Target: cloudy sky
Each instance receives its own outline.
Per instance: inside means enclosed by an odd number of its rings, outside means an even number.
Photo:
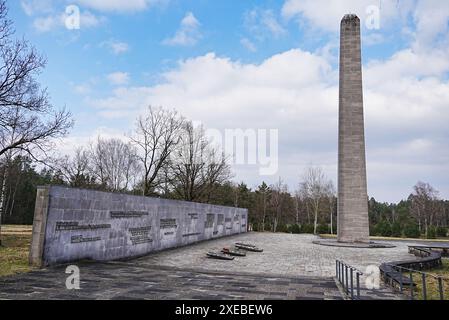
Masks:
[[[47,86],[55,106],[70,108],[77,125],[61,146],[65,153],[99,135],[106,137],[119,137],[131,131],[136,117],[148,104],[176,109],[188,118],[215,129],[279,129],[279,173],[274,176],[260,176],[258,166],[234,166],[235,180],[246,181],[252,188],[264,180],[272,184],[281,176],[294,191],[305,167],[310,165],[321,166],[329,177],[336,180],[338,116],[338,69],[339,21],[345,13],[357,13],[362,21],[368,184],[369,195],[379,200],[393,202],[407,197],[416,181],[429,182],[440,191],[442,197],[449,198],[449,2],[440,0],[244,0],[58,0],[22,0],[9,2],[11,16],[16,24],[17,34],[26,36],[48,59],[48,65],[41,77],[41,82]],[[67,29],[68,5],[76,5],[80,12],[80,29]]]

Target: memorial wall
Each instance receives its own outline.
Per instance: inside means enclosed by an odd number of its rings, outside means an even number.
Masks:
[[[36,202],[30,258],[30,263],[37,266],[46,266],[86,259],[105,261],[137,257],[153,252],[186,245],[205,240],[242,233],[247,231],[247,209],[220,206],[121,194],[54,186],[38,187]]]

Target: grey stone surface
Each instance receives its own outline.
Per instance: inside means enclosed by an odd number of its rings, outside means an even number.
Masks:
[[[197,242],[246,232],[247,218],[247,209],[236,208],[161,199],[62,187],[51,186],[38,188],[30,258],[31,263],[38,265],[50,265],[86,259],[101,261],[114,260],[140,256],[153,252],[175,247],[188,245]]]
[[[365,144],[363,99],[362,80],[361,45],[360,28],[360,19],[355,15],[346,15],[341,22],[340,65],[339,123],[339,149],[338,172],[338,240],[342,242],[369,242],[368,196],[367,189]]]
[[[231,272],[204,272],[168,267],[143,265],[137,262],[108,262],[106,263],[79,263],[80,273],[80,290],[68,290],[65,286],[66,276],[65,267],[57,267],[12,277],[0,278],[0,299],[20,299],[79,300],[88,299],[111,300],[123,300],[127,299],[140,300],[181,300],[300,300],[341,300],[342,296],[332,278],[284,277],[280,276],[268,277],[263,275],[246,273],[242,274]]]
[[[42,262],[42,258],[44,250],[45,231],[46,227],[46,221],[49,201],[48,190],[47,188],[42,188],[37,190],[36,201],[32,234],[32,241],[30,249],[29,260],[30,265],[40,265]]]
[[[310,235],[303,235],[256,233],[251,232],[194,244],[190,246],[153,253],[147,256],[127,261],[97,263],[75,262],[80,269],[81,290],[66,290],[65,283],[67,275],[63,266],[51,267],[33,272],[0,279],[0,299],[200,299],[234,299],[238,300],[253,299],[261,300],[268,299],[341,299],[342,297],[333,278],[335,274],[335,260],[340,259],[364,272],[369,265],[379,265],[384,262],[414,258],[408,252],[409,241],[395,241],[396,248],[390,249],[333,248],[312,244],[318,237]],[[264,253],[255,253],[249,252],[245,258],[237,258],[233,261],[223,261],[208,259],[205,254],[207,251],[232,245],[236,242],[251,242],[263,248]],[[366,290],[362,277],[362,299],[401,299],[386,288],[379,290]]]
[[[368,266],[378,266],[382,263],[397,260],[403,260],[414,259],[414,256],[408,253],[408,242],[394,242],[395,248],[383,249],[349,248],[339,248],[322,246],[312,243],[320,238],[313,235],[284,234],[262,233],[250,232],[248,233],[196,244],[188,247],[170,250],[138,259],[139,264],[148,266],[155,265],[202,271],[232,272],[241,273],[249,272],[267,276],[304,277],[322,277],[327,278],[336,276],[335,266],[336,260],[340,260],[365,272]],[[246,257],[237,257],[232,263],[205,258],[205,252],[212,249],[219,250],[224,247],[232,245],[236,242],[246,242],[253,243],[264,249],[264,253],[254,253],[248,252]]]

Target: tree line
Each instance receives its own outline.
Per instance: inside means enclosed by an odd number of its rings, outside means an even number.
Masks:
[[[149,195],[170,199],[179,199],[213,204],[246,208],[249,210],[249,225],[252,231],[322,234],[337,234],[337,199],[332,181],[328,180],[319,167],[311,167],[306,169],[295,191],[290,193],[286,184],[280,179],[274,184],[269,185],[264,182],[252,190],[244,183],[235,184],[228,175],[222,175],[223,180],[217,181],[204,192],[193,193],[199,197],[189,200],[192,193],[186,192],[188,185],[182,187],[177,183],[160,178],[169,174],[165,170],[161,170],[161,176]],[[7,181],[0,180],[4,187],[3,223],[16,224],[31,224],[33,220],[36,186],[41,185],[52,184],[141,195],[145,192],[144,180],[146,171],[141,170],[142,180],[130,178],[128,171],[135,170],[127,167],[129,163],[126,159],[116,162],[115,158],[122,159],[120,155],[122,149],[126,150],[122,141],[113,139],[105,140],[100,139],[100,148],[97,141],[86,150],[78,150],[73,157],[63,157],[61,161],[62,168],[57,169],[46,167],[38,170],[34,161],[26,156],[17,156],[7,167],[2,163],[0,172],[8,171]],[[371,235],[376,236],[417,238],[421,237],[432,238],[447,236],[449,221],[449,201],[440,199],[436,190],[429,184],[418,182],[407,199],[396,204],[379,202],[372,198],[368,200]],[[192,185],[194,190],[201,189],[193,181]],[[103,160],[98,160],[100,149]],[[115,168],[115,163],[121,164],[121,168]],[[112,149],[105,151],[106,146]],[[97,166],[101,166],[102,174]],[[114,163],[111,169],[109,163]]]

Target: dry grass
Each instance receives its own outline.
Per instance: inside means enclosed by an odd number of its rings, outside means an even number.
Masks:
[[[441,276],[443,279],[442,283],[443,285],[444,299],[449,301],[449,259],[443,259],[443,266],[437,269],[433,269],[428,274],[434,275],[434,277],[430,276],[426,276],[426,280],[427,300],[440,300],[439,287],[439,283],[436,276]],[[424,299],[423,294],[423,288],[422,275],[419,273],[414,273],[413,276],[414,282],[417,283],[417,286],[415,294],[417,299],[422,300]]]
[[[1,233],[4,234],[22,234],[31,235],[32,230],[32,226],[30,225],[2,225],[1,229]]]
[[[32,269],[28,264],[28,258],[31,239],[31,226],[19,226],[7,225],[2,227],[2,245],[0,248],[0,277],[19,273],[28,272]]]

